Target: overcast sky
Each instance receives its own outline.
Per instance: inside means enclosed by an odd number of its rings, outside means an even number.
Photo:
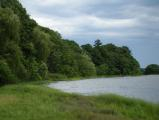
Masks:
[[[36,20],[39,24],[43,26],[48,27],[61,33],[64,38],[74,40],[81,45],[88,43],[93,44],[95,39],[100,39],[104,44],[109,43],[113,43],[119,46],[127,45],[132,51],[133,55],[140,63],[142,68],[151,63],[159,64],[159,0],[20,0],[23,5],[27,10],[31,17]]]

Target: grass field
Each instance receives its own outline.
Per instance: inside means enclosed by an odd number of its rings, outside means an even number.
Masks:
[[[42,84],[28,83],[26,84],[8,85],[0,88],[0,120],[159,120],[159,105],[145,102],[139,100],[135,100],[118,96],[113,95],[91,96],[82,96],[73,94],[69,94],[65,93],[49,88]]]

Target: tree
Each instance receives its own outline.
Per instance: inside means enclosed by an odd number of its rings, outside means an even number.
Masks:
[[[84,77],[92,76],[96,76],[96,69],[94,64],[89,57],[90,56],[83,54],[85,55],[82,55],[78,56],[78,63],[80,75]]]
[[[48,63],[48,68],[51,73],[58,73],[63,74],[69,77],[78,76],[78,67],[77,62],[76,55],[80,55],[82,53],[79,53],[73,49],[65,42],[61,41],[63,42],[59,44],[61,45],[55,45],[52,50],[51,54],[49,55],[47,65]]]
[[[11,83],[16,83],[17,82],[17,78],[12,72],[9,66],[5,60],[1,59],[0,62],[0,85]]]
[[[84,45],[81,46],[83,50],[88,51],[90,53],[91,53],[93,49],[92,45],[88,44]]]
[[[34,44],[34,45],[36,49],[36,57],[41,61],[45,61],[46,62],[48,57],[50,53],[50,48],[52,43],[49,41],[50,36],[48,35],[50,34],[44,33],[44,32],[39,29],[41,28],[36,27],[38,28],[35,28],[33,33],[34,37],[34,42],[33,40]]]
[[[17,43],[19,42],[19,38],[20,38],[19,34],[20,26],[20,22],[18,16],[14,14],[12,10],[8,8],[0,8],[0,43],[1,47],[0,49],[0,53],[3,54],[7,44],[9,43],[7,42],[13,41]]]
[[[15,14],[14,13],[12,9],[8,8],[0,8],[0,42],[1,45],[0,50],[0,55],[5,59],[6,63],[9,67],[9,69],[6,71],[10,72],[11,70],[12,73],[17,79],[26,78],[27,74],[27,72],[24,65],[23,64],[23,55],[19,46],[20,40],[20,31],[21,23],[18,16]],[[10,69],[10,71],[8,70]]]
[[[131,50],[126,46],[123,46],[122,49],[123,53],[126,53],[131,54]]]
[[[99,39],[95,41],[95,45],[93,46],[89,44],[84,45],[81,47],[75,42],[71,40],[67,40],[63,39],[61,35],[56,31],[38,25],[34,20],[30,18],[26,11],[19,2],[18,0],[0,0],[0,62],[0,84],[15,83],[15,82],[35,80],[43,80],[47,79],[47,74],[62,75],[70,77],[83,76],[92,76],[96,75],[96,69],[99,75],[122,75],[138,74],[139,70],[139,64],[131,54],[131,52],[128,47],[118,47],[112,44],[103,45]]]
[[[45,80],[47,79],[48,72],[48,68],[46,64],[47,63],[41,62],[39,66],[39,68],[38,72],[42,79]]]
[[[144,74],[148,75],[151,74],[159,74],[159,65],[155,64],[150,64],[152,65],[148,65],[145,70]]]
[[[97,39],[94,44],[95,47],[101,46],[102,44],[102,42],[98,39]]]
[[[91,57],[93,52],[93,48],[92,45],[88,44],[84,45],[81,46],[81,47],[86,54],[90,57]]]
[[[101,64],[103,65],[100,65],[96,67],[97,75],[106,75],[110,74],[109,71],[109,67],[105,64]]]
[[[81,53],[82,51],[80,47],[75,41],[66,40],[62,41],[66,43],[64,44],[67,44],[71,49],[77,53]]]
[[[101,45],[99,40],[98,40],[94,42],[96,43],[94,47],[92,47],[89,45],[83,45],[82,47],[91,58],[96,67],[97,73],[99,75],[135,75],[140,74],[140,66],[136,59],[131,55],[131,52],[128,47],[125,46],[121,47],[116,46],[113,44],[111,44]]]

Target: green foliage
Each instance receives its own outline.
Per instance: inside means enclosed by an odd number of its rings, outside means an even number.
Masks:
[[[99,44],[102,43],[98,40],[99,41],[95,41],[95,47],[90,46],[92,45],[87,44],[82,46],[82,47],[87,54],[91,57],[93,62],[95,63],[98,76],[99,75],[135,75],[140,74],[140,68],[139,64],[136,60],[131,54],[131,52],[128,47],[124,46],[122,47],[118,47],[112,44],[103,45]]]
[[[31,81],[46,80],[48,77],[48,68],[46,64],[47,63],[42,62],[38,62],[34,59],[36,58],[32,58],[25,61],[27,62],[24,64],[27,64],[27,70],[29,71],[29,75],[27,76],[29,76],[29,80]]]
[[[6,66],[3,65],[2,73],[9,72],[10,76],[14,76],[17,80],[22,81],[41,80],[45,80],[48,78],[48,74],[55,74],[54,77],[58,74],[63,75],[69,77],[84,77],[95,76],[97,71],[98,75],[123,75],[138,74],[140,71],[138,62],[132,57],[131,52],[126,46],[121,47],[117,47],[112,44],[102,45],[101,40],[96,40],[94,47],[89,44],[84,45],[80,47],[76,42],[70,40],[66,40],[62,38],[60,34],[56,31],[40,26],[33,20],[29,16],[26,11],[22,6],[17,0],[0,0],[0,46],[0,58],[6,62]],[[5,81],[9,81],[7,76]],[[4,83],[10,83],[6,82]]]
[[[86,53],[90,58],[93,52],[93,48],[92,45],[88,44],[84,45],[81,46],[81,47]]]
[[[16,43],[12,42],[11,42],[7,44],[5,58],[7,60],[10,67],[15,75],[20,79],[25,79],[27,76],[27,71],[23,63],[24,59],[23,58],[23,54],[22,54],[20,49],[18,45]]]
[[[61,65],[61,68],[59,70],[60,73],[66,75],[67,77],[71,77],[78,76],[78,73],[76,67],[77,66],[73,67],[70,65]]]
[[[35,45],[34,46],[33,42],[26,42],[21,48],[24,56],[27,58],[30,58],[35,56],[36,52]]]
[[[50,72],[54,73],[58,73],[63,74],[69,77],[86,76],[92,76],[96,75],[95,69],[94,65],[90,59],[87,55],[83,55],[81,48],[80,49],[79,45],[72,41],[64,40],[60,42],[59,41],[59,45],[54,46],[52,51],[49,57],[48,62],[48,67]]]
[[[78,44],[74,41],[66,40],[62,41],[65,42],[69,47],[70,49],[71,47],[71,51],[72,50],[77,53],[77,54],[82,52],[82,50]]]
[[[49,71],[53,73],[58,73],[63,74],[69,77],[78,76],[78,68],[75,56],[75,53],[76,55],[75,51],[71,50],[67,44],[62,43],[60,46],[56,45],[58,46],[54,46],[53,51],[50,55],[48,61],[48,63]]]
[[[68,79],[67,76],[63,75],[64,74],[53,73],[49,73],[48,75],[48,79],[52,81],[66,80]]]
[[[8,8],[2,9],[4,8],[0,8],[0,37],[1,35],[0,40],[0,44],[1,46],[0,53],[3,54],[7,44],[9,44],[7,43],[11,41],[18,42],[19,40],[19,34],[20,22],[18,16],[14,14],[12,10]]]
[[[45,61],[46,62],[48,57],[50,53],[50,48],[51,42],[50,44],[49,38],[50,36],[42,31],[38,28],[35,28],[33,33],[34,39],[34,44],[36,51],[36,55],[37,59],[41,61]]]
[[[42,80],[42,79],[39,73],[39,65],[35,59],[33,58],[30,59],[26,61],[28,72],[29,70],[29,80],[31,81],[36,80],[34,81]]]
[[[12,72],[9,66],[5,60],[0,60],[0,85],[2,85],[8,83],[13,83],[17,82],[17,78],[16,77]]]
[[[159,74],[159,65],[155,64],[150,64],[152,65],[148,65],[145,69],[144,74],[148,75],[151,74]]]
[[[108,75],[109,73],[109,69],[107,65],[105,64],[101,64],[103,65],[100,65],[96,67],[97,71],[97,74],[100,75]]]
[[[41,62],[43,63],[40,63],[39,67],[38,72],[42,79],[42,80],[46,80],[48,77],[48,68],[46,64],[47,63]]]
[[[78,63],[80,75],[84,77],[93,76],[97,75],[96,74],[96,69],[94,63],[92,63],[91,58],[90,60],[89,56],[85,55],[81,55],[79,56],[78,57]]]
[[[1,45],[0,53],[4,60],[5,58],[10,68],[14,75],[15,76],[20,79],[21,78],[26,78],[27,74],[25,68],[23,64],[23,56],[19,47],[19,41],[20,37],[19,33],[20,29],[20,22],[18,16],[14,14],[14,13],[11,9],[7,8],[0,8],[0,26],[1,30],[0,35],[0,42],[2,46]]]

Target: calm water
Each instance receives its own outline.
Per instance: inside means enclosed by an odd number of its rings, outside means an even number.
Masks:
[[[65,92],[71,93],[75,93],[85,95],[97,95],[102,94],[111,93],[124,96],[142,99],[148,101],[156,103],[159,103],[159,75],[153,75],[149,76],[133,77],[123,77],[109,78],[91,79],[82,80],[74,81],[64,81],[53,83],[50,84],[49,87],[54,88],[61,90]]]

